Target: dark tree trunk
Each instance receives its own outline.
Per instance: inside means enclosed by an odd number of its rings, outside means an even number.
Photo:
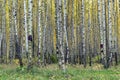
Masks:
[[[23,64],[21,54],[21,47],[19,43],[20,42],[16,40],[15,45],[16,53],[15,58],[19,59],[19,63],[20,67],[23,67]]]

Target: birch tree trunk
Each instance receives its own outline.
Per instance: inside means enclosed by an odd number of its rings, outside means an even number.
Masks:
[[[57,31],[58,35],[58,42],[57,40],[58,44],[58,52],[59,58],[58,56],[59,60],[58,58],[59,62],[59,68],[63,70],[65,73],[65,60],[64,62],[65,58],[64,60],[64,55],[62,43],[62,35],[63,37],[62,32],[62,0],[58,0],[57,4],[55,5],[58,5],[57,10],[58,11],[56,15],[57,15],[57,21],[58,22],[57,25],[58,23],[57,28],[58,33]]]
[[[105,57],[107,53],[106,54],[107,50],[106,49],[107,45],[106,40],[107,42],[106,38],[107,40],[107,30],[106,23],[105,19],[106,21],[105,16],[105,2],[106,1],[102,0],[102,21],[103,33],[103,55],[102,56],[104,57],[102,57],[104,61],[104,65],[105,67],[106,63]],[[101,47],[102,47],[102,46],[101,45]]]
[[[48,5],[47,5],[44,3],[48,1],[43,1],[42,10],[43,8],[43,18],[44,18],[42,23],[43,23],[44,28],[43,29],[43,52],[42,57],[43,61],[42,59],[43,65],[44,67],[46,64],[45,58],[46,54],[46,47],[47,49],[46,43],[47,45],[46,40],[46,36],[47,34],[46,33],[47,29],[46,29],[48,25],[47,26],[48,18]]]
[[[19,63],[21,68],[23,66],[21,54],[22,51],[21,50],[20,40],[18,36],[18,26],[17,21],[18,23],[17,19],[17,15],[18,1],[16,0],[17,1],[13,0],[13,18],[14,22],[13,20],[14,24],[14,30],[13,28],[14,32],[15,44],[15,49],[16,51],[15,56],[18,60],[19,58]]]
[[[105,37],[106,34],[106,30],[105,26],[106,28],[105,23],[105,9],[103,8],[105,8],[104,4],[105,6],[104,1],[105,0],[100,1],[102,0],[98,0],[98,21],[100,29],[100,38],[101,42],[100,45],[101,53],[100,51],[101,54],[102,62],[105,66],[105,62],[106,50],[106,38],[105,40],[106,36]],[[101,4],[102,1],[102,7],[100,6]],[[102,10],[102,14],[101,15],[101,10]],[[101,18],[102,16],[102,20]],[[102,9],[101,9],[101,8],[102,8]]]
[[[111,12],[111,8],[112,4],[111,6],[111,0],[108,0],[108,22],[109,34],[109,54],[106,55],[107,59],[107,68],[109,68],[112,56],[112,46],[113,42],[112,37],[112,22],[111,18],[112,20]]]
[[[104,46],[104,41],[103,43],[104,39],[103,41],[104,37],[103,28],[101,21],[101,0],[98,0],[98,25],[100,28],[100,46],[101,52],[100,52],[103,60],[104,56],[103,54],[105,53],[103,52]]]
[[[14,27],[15,31],[15,34],[18,39],[18,33],[17,20],[17,1],[15,0],[13,0],[13,13],[14,21],[14,25],[15,29]]]
[[[13,4],[12,3],[13,7],[13,11],[11,12],[13,12],[12,16],[14,17],[12,17],[13,19],[12,23],[13,21],[13,32],[11,28],[11,33],[14,32],[14,39],[15,37],[14,43],[16,51],[15,52],[15,58],[18,58],[18,54],[19,54],[17,51],[17,49],[16,44],[19,43],[18,40],[18,31],[17,18],[17,6],[18,8],[17,4],[17,0],[12,0]],[[11,37],[13,36],[12,34]],[[12,46],[11,45],[11,47],[12,47]]]
[[[89,7],[88,18],[88,48],[89,60],[89,65],[92,66],[92,57],[90,45],[91,43],[90,37],[91,39],[90,35],[91,37],[91,26],[90,13],[90,9]]]
[[[24,0],[24,24],[25,36],[25,47],[27,57],[28,55],[28,34],[27,25],[28,27],[27,22],[27,11],[26,0]]]
[[[41,20],[41,16],[42,8],[41,10],[42,5],[41,7],[42,1],[43,0],[39,0],[38,5],[38,64],[40,65],[41,64],[40,60],[41,48],[41,44],[42,40],[41,42],[42,31],[41,28],[42,30]]]
[[[66,21],[67,17],[67,0],[64,0],[64,32],[66,43],[66,62],[68,65],[69,52],[68,40],[68,36],[66,28],[67,28],[67,22],[66,24],[67,20]]]
[[[84,67],[86,67],[86,51],[85,38],[85,31],[84,18],[84,13],[85,15],[84,10],[84,0],[82,0],[82,8],[81,6],[82,13],[81,18],[82,16],[81,28],[82,26],[82,49],[83,61]]]
[[[33,38],[32,33],[32,20],[33,22],[32,16],[32,12],[33,0],[29,0],[28,3],[28,70],[30,70],[31,69],[33,65],[32,64],[32,51],[33,53],[32,48],[33,50],[32,45]]]

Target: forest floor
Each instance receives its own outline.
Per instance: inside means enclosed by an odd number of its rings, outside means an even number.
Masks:
[[[58,66],[56,64],[45,66],[47,67],[42,68],[34,67],[28,72],[26,68],[26,67],[21,68],[14,64],[11,64],[7,65],[3,64],[4,65],[0,65],[0,80],[120,80],[120,65],[116,66],[117,67],[112,67],[106,70],[107,69],[103,69],[101,65],[97,64],[95,64],[91,67],[83,68],[83,66],[79,65],[68,65],[67,68],[66,73],[65,73],[58,69]]]

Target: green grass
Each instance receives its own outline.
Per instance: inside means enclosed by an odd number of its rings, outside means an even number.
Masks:
[[[95,65],[92,67],[83,68],[82,66],[78,65],[74,66],[70,66],[70,64],[67,68],[66,73],[64,73],[60,70],[59,70],[57,65],[50,65],[44,68],[39,68],[35,67],[34,66],[32,70],[28,72],[26,68],[27,67],[22,68],[22,69],[18,67],[17,67],[14,65],[1,65],[0,68],[0,80],[120,80],[120,66],[114,67],[111,68],[107,70],[103,69],[97,65]]]

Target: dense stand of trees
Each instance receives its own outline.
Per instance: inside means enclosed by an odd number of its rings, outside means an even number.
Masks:
[[[84,66],[85,68],[89,63],[89,66],[93,66],[91,65],[95,63],[103,64],[104,68],[108,68],[113,65],[118,65],[120,61],[120,38],[119,40],[120,32],[119,33],[120,25],[120,0],[0,0],[0,55],[0,63],[13,63],[14,59],[18,59],[21,67],[24,65],[24,61],[27,60],[28,66],[28,71],[32,66],[36,64],[39,66],[45,66],[48,64],[56,63],[58,62],[60,68],[64,70],[64,72],[66,68],[65,65],[70,64],[80,64]]]

